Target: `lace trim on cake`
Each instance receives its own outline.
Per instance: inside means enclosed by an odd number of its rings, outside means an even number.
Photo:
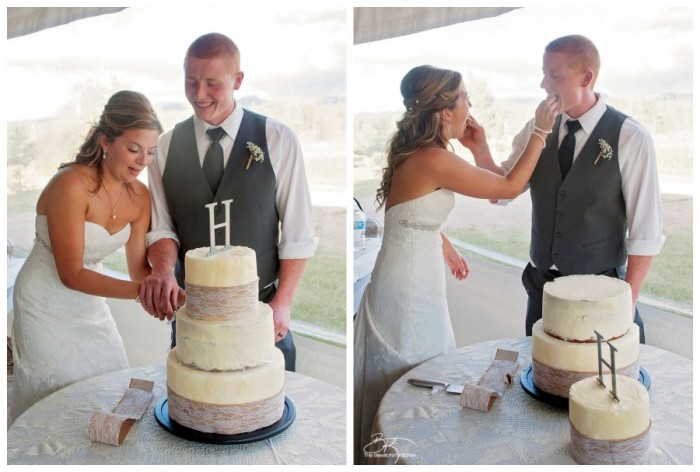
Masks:
[[[232,319],[240,315],[255,312],[258,305],[258,278],[254,282],[245,285],[230,287],[204,287],[185,282],[185,288],[187,295],[187,313],[192,318],[202,320],[217,320],[222,321]]]
[[[277,394],[269,398],[254,402],[237,405],[217,405],[204,403],[188,399],[178,395],[168,388],[168,402],[169,416],[179,424],[188,428],[203,432],[232,435],[250,432],[271,425],[280,419],[284,410],[284,388]]]
[[[568,398],[571,385],[580,380],[590,377],[597,376],[599,372],[578,372],[554,368],[546,365],[532,358],[533,374],[533,381],[538,388],[548,393],[558,396]],[[617,367],[616,371],[618,375],[624,375],[636,379],[639,377],[639,360],[630,365],[625,367]],[[609,369],[604,370],[609,371]]]
[[[40,247],[43,247],[48,253],[53,255],[52,249],[49,244],[48,244],[40,238],[38,234],[35,233],[35,243],[39,243]],[[101,258],[84,258],[83,261],[83,265],[94,265],[102,262],[104,260]]]
[[[440,224],[435,224],[431,225],[416,223],[403,218],[398,221],[401,226],[412,229],[423,231],[436,231],[440,228]]]
[[[646,464],[651,444],[650,425],[645,431],[636,437],[620,440],[603,440],[590,438],[583,435],[570,423],[570,444],[572,457],[580,464],[624,464],[628,465],[637,464]]]

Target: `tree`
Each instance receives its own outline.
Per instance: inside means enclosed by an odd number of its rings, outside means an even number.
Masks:
[[[29,167],[37,156],[37,143],[31,125],[27,122],[16,122],[12,123],[8,123],[8,154],[7,158],[8,172],[8,188],[17,194],[30,187],[26,181]]]

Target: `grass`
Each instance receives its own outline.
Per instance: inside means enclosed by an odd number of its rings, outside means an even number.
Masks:
[[[345,333],[346,323],[346,296],[345,292],[346,264],[345,252],[319,248],[309,262],[301,282],[297,289],[292,309],[292,319],[303,321],[329,330],[338,333]]]
[[[345,312],[346,308],[345,285],[346,264],[345,253],[340,251],[320,247],[309,261],[301,282],[297,288],[292,308],[292,319],[302,321],[341,334],[345,333],[346,324]],[[122,273],[127,273],[126,260],[122,249],[103,260],[103,266]]]
[[[292,308],[292,319],[306,322],[339,334],[344,334],[346,330],[346,256],[344,244],[327,245],[325,239],[321,237],[314,257],[310,259],[302,280],[298,286]],[[36,203],[40,191],[34,190],[10,195],[7,201],[8,223],[12,224],[13,218],[32,218],[31,230],[33,235],[33,217]],[[126,274],[128,274],[124,249],[123,248],[104,259],[103,265],[107,268]],[[31,250],[31,239],[25,237],[29,244],[20,244],[15,247],[17,255],[27,255]],[[345,224],[344,215],[340,214],[340,224]]]
[[[655,257],[651,268],[642,287],[642,295],[667,301],[686,310],[692,309],[693,301],[692,266],[693,254],[692,233],[688,232],[670,233],[666,232],[666,241],[660,254]],[[457,227],[454,221],[450,221],[450,226],[445,234],[483,248],[525,261],[529,260],[530,227],[506,227],[493,232],[488,232],[476,226]],[[373,198],[374,192],[378,184],[378,180],[363,180],[354,183],[354,196],[361,198]]]

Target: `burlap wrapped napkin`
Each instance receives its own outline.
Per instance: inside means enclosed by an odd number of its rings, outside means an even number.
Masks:
[[[470,384],[466,384],[460,396],[460,403],[462,407],[474,409],[488,412],[492,407],[496,399],[500,397],[505,393],[506,389],[511,383],[518,366],[517,361],[518,353],[513,351],[498,349],[495,356],[494,360],[476,385]]]
[[[95,411],[90,419],[89,430],[90,440],[112,445],[121,445],[135,421],[141,418],[149,406],[153,398],[152,390],[155,382],[139,379],[131,379],[129,387],[112,412]]]

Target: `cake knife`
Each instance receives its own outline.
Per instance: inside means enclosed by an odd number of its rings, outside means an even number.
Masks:
[[[414,386],[420,387],[429,388],[437,387],[444,388],[448,393],[461,394],[464,388],[463,386],[446,382],[431,380],[409,378],[408,383]]]

